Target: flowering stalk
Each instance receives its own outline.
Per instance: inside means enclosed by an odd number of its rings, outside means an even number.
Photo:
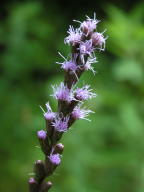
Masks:
[[[80,88],[74,88],[80,77],[85,71],[90,70],[95,73],[92,64],[96,62],[96,58],[94,52],[97,50],[104,50],[105,46],[105,39],[102,33],[97,32],[97,25],[99,21],[95,17],[95,13],[93,19],[86,17],[86,20],[84,22],[76,21],[76,22],[80,23],[80,28],[74,29],[71,25],[68,31],[68,36],[64,39],[65,44],[68,44],[71,48],[71,52],[68,60],[60,54],[64,60],[63,62],[58,62],[61,66],[65,73],[64,81],[58,86],[53,86],[53,96],[58,102],[58,112],[53,112],[48,102],[46,105],[47,110],[46,112],[42,109],[44,113],[44,117],[46,122],[46,130],[41,130],[37,132],[37,136],[39,140],[41,148],[45,156],[45,161],[37,160],[34,165],[34,177],[29,178],[29,192],[48,192],[52,185],[51,181],[45,181],[46,177],[49,177],[61,163],[61,155],[64,148],[63,144],[58,143],[62,136],[64,132],[68,131],[70,127],[76,120],[81,119],[87,119],[88,114],[92,112],[91,110],[88,110],[82,107],[83,102],[96,96],[96,94],[92,92],[89,85],[85,85],[84,87]]]

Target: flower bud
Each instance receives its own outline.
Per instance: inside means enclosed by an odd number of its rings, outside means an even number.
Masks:
[[[42,151],[47,155],[49,154],[50,148],[48,139],[46,131],[42,130],[41,130],[37,132],[37,136],[38,136]]]
[[[57,154],[51,154],[51,155],[46,157],[45,166],[46,164],[46,170],[47,176],[50,176],[54,171],[59,164],[60,166],[61,159],[60,158],[60,154],[56,153]]]
[[[42,130],[41,130],[37,132],[37,135],[40,140],[45,140],[47,136],[46,133],[46,131]]]
[[[59,153],[57,154],[62,154],[64,147],[65,146],[61,143],[60,143],[56,145],[53,153],[55,154]]]
[[[56,116],[54,112],[46,112],[44,115],[45,119],[49,121],[52,121],[55,117]]]
[[[32,192],[38,192],[38,184],[36,180],[32,177],[28,180],[29,186],[29,191]]]
[[[41,181],[44,177],[45,179],[46,174],[45,170],[45,166],[43,162],[41,160],[37,160],[35,163],[34,167],[34,171],[36,176],[37,181]]]
[[[52,182],[48,181],[49,182],[43,182],[40,188],[40,192],[47,192],[52,186]]]
[[[87,40],[86,42],[82,42],[80,45],[79,49],[81,54],[84,55],[91,55],[94,50],[92,44],[92,40]]]

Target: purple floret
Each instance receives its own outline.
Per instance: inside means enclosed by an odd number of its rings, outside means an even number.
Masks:
[[[69,117],[62,117],[64,118],[58,117],[57,120],[56,118],[54,123],[53,121],[53,125],[56,131],[57,130],[59,132],[66,132],[68,128],[68,125]]]
[[[86,118],[89,114],[89,113],[93,113],[93,111],[85,109],[81,109],[80,106],[76,106],[73,111],[72,113],[72,117],[76,120],[77,119],[83,119],[90,120]]]
[[[64,44],[68,44],[74,46],[77,44],[81,42],[82,32],[78,29],[74,29],[73,26],[70,26],[68,32],[69,35],[65,38],[64,42],[66,43]]]
[[[51,154],[49,158],[51,163],[55,165],[59,165],[61,161],[60,156],[59,154]]]
[[[87,61],[84,66],[85,71],[86,70],[91,70],[95,75],[95,71],[92,65],[93,64],[97,62],[95,55],[94,55],[90,57],[89,57]]]
[[[80,23],[80,28],[85,35],[87,36],[93,32],[96,28],[97,27],[97,23],[100,22],[96,19],[96,15],[94,12],[94,18],[92,19],[87,16],[86,15],[87,19],[87,20],[82,22],[78,21],[75,21]]]
[[[81,43],[79,49],[80,53],[83,55],[91,55],[94,50],[93,46],[92,45],[92,40],[87,40],[89,41],[83,42]]]
[[[78,54],[74,54],[72,58],[69,59],[71,60],[67,60],[60,52],[59,54],[64,60],[64,62],[56,62],[56,63],[61,65],[61,68],[65,70],[66,72],[70,71],[74,73],[75,73],[78,68],[77,61],[76,61]]]
[[[68,103],[72,101],[73,99],[73,95],[70,89],[68,89],[68,87],[63,84],[65,83],[61,83],[59,87],[55,86],[53,86],[54,95],[53,93],[53,95],[57,100],[64,101],[68,102]]]
[[[100,48],[100,50],[104,50],[105,48],[105,41],[106,39],[103,35],[104,31],[103,33],[95,32],[94,34],[93,32],[91,39],[92,37],[92,44],[95,46],[99,46]]]
[[[66,71],[70,70],[74,72],[77,70],[77,66],[75,62],[71,60],[69,61],[67,61],[62,64],[62,68]]]
[[[95,95],[97,94],[90,92],[93,90],[89,89],[90,87],[91,86],[87,85],[82,88],[77,88],[75,92],[75,97],[76,99],[81,101],[90,99],[97,96]]]
[[[51,121],[55,118],[56,114],[53,112],[46,112],[44,115],[45,119]]]
[[[46,136],[46,131],[42,130],[41,130],[37,132],[37,135],[39,139],[45,139],[47,135]]]

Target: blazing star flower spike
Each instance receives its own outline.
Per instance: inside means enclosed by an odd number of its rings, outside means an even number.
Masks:
[[[68,36],[64,39],[64,43],[69,45],[71,47],[70,52],[67,60],[62,54],[58,54],[65,60],[62,62],[56,62],[61,65],[61,67],[64,71],[64,82],[61,82],[59,86],[52,86],[53,90],[53,97],[57,100],[58,106],[56,112],[53,112],[48,102],[46,105],[46,113],[42,107],[41,108],[44,114],[44,118],[46,123],[46,130],[41,130],[36,133],[38,137],[41,149],[45,156],[45,161],[38,160],[34,167],[34,177],[29,180],[29,192],[47,192],[52,187],[52,183],[44,180],[53,174],[55,170],[61,162],[61,155],[63,152],[64,146],[62,143],[58,143],[65,132],[67,132],[75,121],[79,119],[83,119],[90,120],[86,117],[93,111],[81,107],[84,101],[92,98],[97,96],[92,91],[89,85],[85,85],[81,88],[76,87],[79,81],[82,74],[90,69],[94,73],[95,73],[94,69],[92,65],[98,61],[96,61],[95,52],[98,50],[104,50],[105,46],[105,41],[106,39],[102,33],[97,32],[97,25],[99,21],[96,19],[96,15],[94,13],[94,18],[92,19],[87,16],[85,21],[81,22],[77,21],[80,23],[79,27],[75,29],[74,27],[70,26],[68,31]]]

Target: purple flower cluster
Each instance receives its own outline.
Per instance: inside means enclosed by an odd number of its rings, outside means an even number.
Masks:
[[[38,131],[37,134],[38,138],[43,140],[46,139],[47,136],[46,131],[42,130]]]
[[[65,38],[64,42],[67,44],[74,46],[75,46],[82,41],[81,40],[82,33],[78,27],[78,29],[74,29],[74,27],[72,26],[70,26],[68,32],[69,35]]]
[[[86,117],[93,111],[82,107],[84,101],[96,97],[96,95],[90,87],[89,85],[85,85],[82,87],[76,87],[77,83],[84,72],[90,70],[95,73],[93,66],[93,64],[97,62],[95,55],[96,50],[105,50],[105,40],[104,33],[97,32],[97,24],[100,22],[96,19],[96,15],[94,13],[94,18],[92,19],[87,16],[85,21],[81,22],[76,20],[80,25],[76,30],[73,26],[70,26],[68,31],[68,36],[64,39],[64,43],[69,45],[71,48],[71,52],[67,58],[60,54],[64,61],[62,62],[56,62],[61,65],[61,69],[63,69],[65,74],[64,81],[65,82],[61,82],[59,86],[56,85],[52,86],[53,90],[53,96],[58,102],[58,108],[57,112],[53,112],[48,102],[46,105],[46,111],[41,107],[44,114],[44,118],[46,122],[46,130],[41,130],[37,132],[37,134],[40,144],[42,150],[45,155],[45,161],[36,161],[34,169],[35,174],[35,178],[30,178],[29,182],[29,186],[30,192],[35,192],[48,191],[52,185],[51,181],[46,183],[45,178],[52,175],[57,166],[59,166],[61,162],[61,155],[63,151],[64,146],[58,142],[61,138],[64,132],[68,131],[74,122],[79,119],[83,119],[90,120]]]
[[[60,55],[64,60],[64,62],[57,62],[55,63],[61,64],[61,68],[64,69],[65,73],[66,72],[70,71],[71,73],[75,73],[78,68],[76,60],[77,56],[77,54],[74,55],[73,58],[72,58],[68,61],[63,55],[59,53]]]
[[[51,163],[55,165],[59,165],[61,161],[60,156],[60,154],[51,154],[49,158]]]
[[[89,113],[93,113],[93,111],[84,109],[83,107],[83,110],[80,106],[76,106],[73,111],[71,115],[73,116],[71,117],[75,119],[75,120],[79,119],[83,119],[90,120],[86,118],[89,114]]]
[[[75,96],[77,100],[82,101],[90,99],[97,96],[96,95],[96,94],[91,91],[93,90],[89,89],[90,86],[89,85],[85,85],[85,86],[81,88],[77,88],[75,92]]]
[[[52,121],[52,124],[55,130],[59,132],[66,132],[68,129],[68,125],[69,117],[59,117],[55,119],[53,123]]]
[[[70,103],[72,101],[73,97],[71,90],[65,85],[63,84],[65,83],[61,83],[60,86],[53,86],[53,90],[54,94],[53,95],[56,99],[60,101],[64,101],[68,103]]]

